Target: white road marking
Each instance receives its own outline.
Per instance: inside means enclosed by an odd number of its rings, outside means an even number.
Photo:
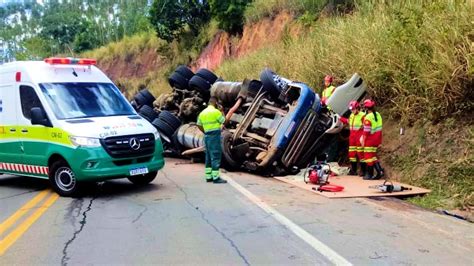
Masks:
[[[267,213],[272,216],[279,222],[312,247],[319,253],[330,261],[336,265],[352,265],[350,262],[326,245],[309,233],[296,224],[286,217],[268,205],[259,198],[242,186],[233,180],[229,175],[221,174],[228,182],[234,188],[249,199],[255,204],[262,209]]]

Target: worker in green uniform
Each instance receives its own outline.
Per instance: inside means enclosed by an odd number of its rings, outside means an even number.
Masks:
[[[221,128],[225,121],[225,119],[222,111],[217,108],[217,98],[211,97],[209,101],[208,107],[201,112],[198,117],[197,124],[200,130],[204,132],[204,140],[206,149],[205,152],[206,155],[205,160],[205,169],[206,181],[218,184],[223,183],[227,183],[227,181],[221,178],[219,170],[220,166],[222,153],[221,148]]]

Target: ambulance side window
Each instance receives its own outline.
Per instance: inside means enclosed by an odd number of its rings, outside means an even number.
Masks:
[[[32,87],[24,85],[20,86],[20,98],[21,100],[22,110],[24,117],[30,120],[31,120],[31,108],[36,107],[42,107],[41,103],[35,91]]]

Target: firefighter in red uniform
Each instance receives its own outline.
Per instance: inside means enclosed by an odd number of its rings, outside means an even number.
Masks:
[[[363,104],[367,111],[366,115],[364,119],[364,127],[363,134],[361,138],[361,143],[363,147],[365,162],[367,165],[367,172],[363,179],[369,180],[372,179],[381,179],[384,175],[384,170],[381,166],[378,160],[377,155],[377,148],[381,145],[382,139],[382,119],[381,114],[375,111],[375,104],[374,100],[366,99]],[[377,173],[374,177],[374,167]]]
[[[333,79],[333,77],[329,75],[326,75],[324,79],[324,84],[325,88],[322,93],[322,96],[321,103],[326,106],[328,98],[333,94],[336,88],[336,87],[332,85]]]
[[[364,157],[363,148],[360,141],[363,134],[363,124],[365,113],[360,110],[360,104],[356,101],[351,101],[349,104],[349,108],[351,112],[349,119],[341,117],[341,122],[349,125],[350,132],[349,141],[349,153],[348,151],[349,160],[351,163],[351,167],[349,175],[357,175],[357,165],[359,160],[361,171],[360,176],[365,176],[366,172],[366,165],[364,161]]]

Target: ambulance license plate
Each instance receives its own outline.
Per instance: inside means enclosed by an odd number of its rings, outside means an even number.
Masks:
[[[149,173],[148,168],[146,167],[142,167],[138,168],[132,169],[130,171],[130,176],[140,175]]]

